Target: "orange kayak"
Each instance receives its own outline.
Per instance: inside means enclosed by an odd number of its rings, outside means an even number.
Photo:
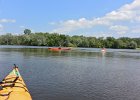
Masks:
[[[57,47],[52,47],[47,49],[50,49],[48,50],[56,51],[69,50],[71,50],[71,48],[67,48]]]
[[[18,67],[15,66],[11,72],[1,81],[3,82],[0,82],[0,88],[1,86],[0,93],[0,100],[32,100],[31,96],[24,82],[24,81],[21,76],[19,72]]]

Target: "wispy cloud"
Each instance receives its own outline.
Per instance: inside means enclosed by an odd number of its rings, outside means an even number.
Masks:
[[[140,33],[140,25],[132,27],[131,31],[129,32],[134,33]]]
[[[126,34],[124,33],[128,32],[128,30],[129,30],[127,26],[117,25],[113,25],[115,26],[111,26],[110,29],[111,30],[112,30],[119,34]]]
[[[102,17],[96,18],[91,19],[81,18],[77,20],[72,20],[74,19],[59,22],[57,23],[57,28],[51,31],[54,31],[52,32],[66,33],[79,30],[82,29],[86,29],[95,28],[97,26],[105,26],[108,30],[108,32],[112,32],[112,30],[115,34],[115,32],[119,34],[123,34],[127,32],[128,32],[128,30],[132,28],[132,24],[135,25],[135,23],[140,23],[140,0],[134,0],[132,3],[128,4],[125,5],[116,10],[113,11],[106,14]],[[140,30],[138,29],[140,28],[136,29],[137,30]],[[56,25],[56,24],[52,24],[55,25]],[[134,31],[136,32],[138,31]]]
[[[0,31],[3,30],[3,25],[0,24]]]
[[[25,26],[18,26],[21,28],[25,28]]]
[[[2,18],[4,19],[0,19],[0,31],[4,31],[4,23],[15,23],[17,21],[14,19],[8,19]]]
[[[14,19],[7,19],[3,18],[5,19],[0,19],[0,23],[15,23],[17,21]]]

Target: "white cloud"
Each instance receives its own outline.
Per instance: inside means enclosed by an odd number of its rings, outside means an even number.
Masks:
[[[133,21],[131,20],[136,21],[138,19],[139,19],[140,14],[139,9],[140,11],[140,0],[134,0],[131,4],[127,4],[123,6],[119,9],[115,11],[109,12],[111,13],[106,14],[104,18],[111,21]]]
[[[106,14],[106,16],[102,18],[104,18],[104,19],[112,22],[113,21],[122,21],[131,20],[133,17],[133,15],[131,11],[124,11],[120,10],[122,11],[113,11],[110,13]]]
[[[109,29],[114,31],[119,34],[123,34],[127,32],[129,30],[127,26],[117,25],[113,25],[115,26],[111,26]]]
[[[137,29],[132,30],[131,33],[140,33],[140,29],[137,28]]]
[[[57,28],[53,30],[53,32],[66,33],[82,29],[96,28],[94,27],[98,26],[104,26],[108,27],[108,31],[113,31],[120,34],[123,34],[127,32],[130,27],[130,30],[132,25],[132,21],[134,26],[136,22],[137,23],[140,23],[140,0],[134,0],[132,3],[128,4],[125,5],[120,8],[109,13],[105,14],[105,16],[97,18],[91,19],[81,18],[77,20],[68,20],[56,23],[58,24]],[[125,24],[125,26],[121,25],[121,23]]]
[[[58,32],[62,33],[74,31],[80,29],[91,28],[98,25],[106,25],[104,26],[108,25],[107,26],[111,24],[109,21],[103,19],[97,18],[92,20],[88,20],[85,18],[81,18],[77,20],[69,20],[62,22],[62,21],[57,24],[59,24],[59,28],[53,30],[53,32]]]
[[[0,19],[0,23],[15,23],[16,21],[17,20],[11,19]]]
[[[0,23],[14,23],[17,21],[13,19],[7,19],[3,18],[5,19],[0,19]],[[0,24],[0,31],[3,31],[4,27],[2,24]]]
[[[48,24],[52,25],[56,25],[58,23],[52,22]]]
[[[127,31],[128,29],[128,27],[126,26],[119,25],[115,25],[110,27],[111,30],[120,31]]]
[[[3,25],[0,24],[0,30],[3,30]]]
[[[18,26],[21,28],[25,28],[25,26]]]
[[[125,9],[130,10],[140,9],[140,0],[134,0],[131,4],[127,4],[122,7],[121,9]]]
[[[129,32],[134,33],[140,33],[140,25],[132,27],[131,31]]]

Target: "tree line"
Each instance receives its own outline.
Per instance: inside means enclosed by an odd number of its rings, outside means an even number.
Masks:
[[[96,38],[98,37],[94,37],[78,36],[77,35],[71,36],[62,34],[54,33],[44,33],[40,32],[36,33],[30,33],[32,32],[28,29],[25,29],[24,32],[24,34],[16,35],[14,35],[10,33],[8,33],[4,35],[0,35],[0,45],[19,45],[36,46],[54,46],[71,47],[80,47],[97,48],[104,48],[102,47],[109,48],[126,49],[133,49],[140,48],[140,38],[136,38],[122,37],[115,39],[117,38],[111,37],[105,37],[107,38],[102,37]]]

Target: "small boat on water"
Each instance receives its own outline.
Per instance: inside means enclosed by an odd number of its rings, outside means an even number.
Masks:
[[[31,96],[24,82],[24,81],[19,72],[18,67],[15,66],[11,72],[0,82],[0,88],[1,86],[0,91],[0,100],[32,100]]]
[[[55,51],[62,51],[71,50],[71,48],[67,47],[49,47],[48,50]]]
[[[106,52],[106,48],[102,48],[101,51],[102,52]]]

